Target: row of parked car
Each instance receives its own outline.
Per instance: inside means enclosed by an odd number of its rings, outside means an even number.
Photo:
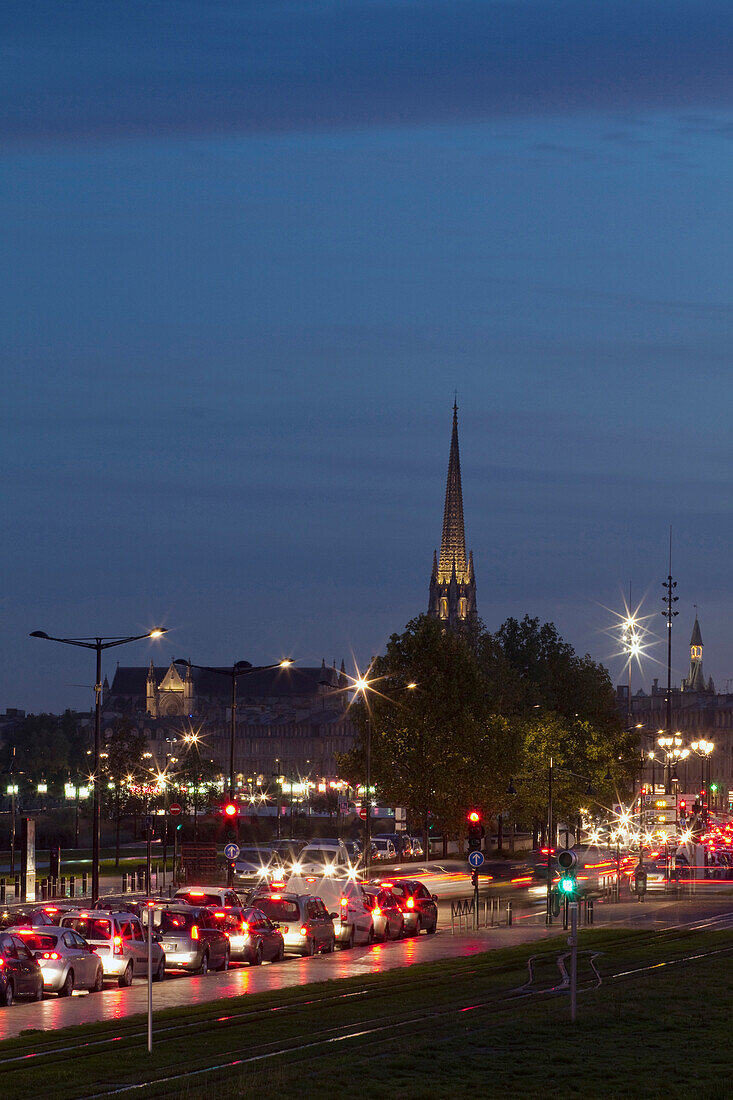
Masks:
[[[248,883],[279,875],[283,881],[293,874],[299,874],[314,863],[324,867],[335,862],[327,855],[338,853],[338,864],[358,872],[364,865],[363,845],[358,841],[345,841],[338,839],[316,839],[309,841],[285,839],[273,841],[266,845],[254,845],[242,847],[235,864],[235,878],[240,883]],[[370,841],[370,863],[407,862],[421,859],[423,855],[421,839],[398,833],[376,835]]]
[[[304,956],[332,952],[337,944],[344,948],[437,930],[437,900],[418,880],[402,879],[367,884],[339,876],[321,879],[321,894],[290,886],[286,890],[267,881],[241,896],[234,888],[205,886],[182,886],[170,901],[154,899],[107,898],[91,911],[56,902],[0,914],[0,1003],[8,1005],[20,994],[40,1000],[47,992],[69,997],[75,988],[99,993],[105,980],[115,980],[122,988],[131,984],[135,976],[146,976],[150,951],[153,980],[160,981],[171,968],[204,975],[210,970],[225,971],[233,960],[253,965],[281,961],[286,953]]]

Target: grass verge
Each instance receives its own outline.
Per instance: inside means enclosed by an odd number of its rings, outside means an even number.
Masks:
[[[660,933],[596,930],[583,932],[582,949],[599,952],[597,963],[605,980],[599,989],[580,994],[578,1020],[571,1026],[567,995],[544,994],[511,1002],[501,996],[527,981],[527,957],[538,953],[548,958],[536,973],[539,987],[555,982],[554,954],[566,950],[564,939],[349,979],[156,1013],[153,1059],[146,1054],[143,1018],[87,1026],[51,1036],[34,1033],[0,1045],[0,1085],[15,1100],[46,1093],[60,1100],[83,1097],[133,1083],[143,1086],[130,1095],[185,1100],[277,1097],[316,1100],[358,1087],[363,1097],[458,1098],[480,1095],[519,1098],[560,1096],[612,1100],[700,1095],[716,1100],[730,1095],[728,1060],[729,1007],[733,985],[733,938],[729,932]],[[61,1035],[60,1051],[45,1058],[24,1059]],[[592,974],[582,955],[581,979]],[[198,1071],[233,1062],[215,1073]]]

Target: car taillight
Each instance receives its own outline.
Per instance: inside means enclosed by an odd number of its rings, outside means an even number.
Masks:
[[[59,960],[62,956],[56,952],[44,952],[42,956],[43,959],[52,960]]]
[[[121,936],[116,935],[113,939],[113,954],[119,956],[123,955],[123,951],[122,940]]]
[[[308,932],[308,930],[307,926],[302,926],[299,931],[300,936],[307,936]]]
[[[216,917],[221,918],[225,917],[225,913],[222,911],[215,911],[213,915]]]
[[[377,906],[375,906],[373,910],[373,915],[377,917],[381,916],[381,909]]]
[[[0,955],[0,969],[4,968],[5,964],[5,960]]]
[[[197,925],[193,925],[191,931],[191,940],[199,940],[199,930]]]
[[[241,931],[246,933],[249,932],[249,925],[247,921],[243,920],[241,923]]]
[[[348,907],[348,899],[346,898],[341,898],[340,903],[341,907]]]
[[[408,909],[410,909],[414,908],[415,902],[414,903],[414,898],[410,897],[406,900],[406,905]]]
[[[274,900],[281,900],[281,895],[277,894],[273,894],[275,895],[271,895],[273,901]]]

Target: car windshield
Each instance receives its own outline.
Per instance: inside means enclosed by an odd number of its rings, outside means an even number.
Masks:
[[[394,883],[391,888],[392,892],[399,897],[405,897],[410,896],[412,892],[406,885],[398,883]]]
[[[266,865],[272,857],[270,853],[264,853],[257,849],[251,848],[246,849],[241,849],[236,862],[240,862],[244,861],[254,863],[258,865]]]
[[[307,864],[310,863],[325,866],[334,863],[337,857],[337,850],[315,849],[305,849],[301,854],[299,862]]]
[[[45,951],[54,950],[57,946],[57,940],[55,935],[49,934],[43,934],[36,932],[30,934],[21,933],[24,942],[31,951]]]
[[[298,903],[285,899],[263,898],[257,898],[257,908],[273,921],[277,922],[281,921],[288,922],[298,921],[301,918]]]
[[[107,919],[80,917],[66,917],[63,922],[64,926],[71,928],[84,938],[88,940],[105,940],[109,939],[112,933],[111,926],[111,921]]]

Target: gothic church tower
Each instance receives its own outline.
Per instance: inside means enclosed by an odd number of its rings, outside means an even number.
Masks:
[[[475,581],[472,552],[467,559],[464,524],[457,421],[457,404],[453,405],[453,425],[446,490],[440,558],[434,553],[433,565],[430,586],[428,614],[445,622],[451,629],[475,622],[477,618]]]

